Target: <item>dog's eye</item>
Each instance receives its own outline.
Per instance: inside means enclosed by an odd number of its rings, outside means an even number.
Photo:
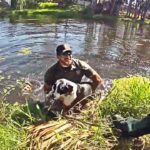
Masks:
[[[63,90],[64,90],[66,86],[63,82],[60,86],[60,89]]]
[[[62,86],[59,88],[62,90],[64,90],[64,87]]]

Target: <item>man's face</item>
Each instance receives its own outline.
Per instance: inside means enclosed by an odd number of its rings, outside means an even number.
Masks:
[[[72,52],[71,51],[67,51],[58,56],[57,57],[59,61],[61,66],[64,67],[69,67],[72,63]]]

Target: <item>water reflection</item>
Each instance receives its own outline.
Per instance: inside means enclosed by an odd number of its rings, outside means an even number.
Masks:
[[[132,74],[139,73],[145,75],[150,75],[149,67],[150,63],[150,53],[149,49],[150,45],[150,27],[129,22],[118,22],[110,25],[103,23],[87,21],[66,19],[67,20],[59,20],[58,22],[46,23],[26,21],[25,23],[13,23],[8,19],[0,19],[0,66],[1,74],[10,75],[16,75],[15,78],[24,77],[28,75],[36,76],[42,79],[45,71],[55,61],[55,48],[58,44],[62,43],[67,42],[72,46],[74,55],[76,57],[85,60],[99,72],[103,77],[108,78],[116,78],[124,76],[128,74]],[[28,48],[33,52],[29,55],[17,56],[17,53],[23,48]]]

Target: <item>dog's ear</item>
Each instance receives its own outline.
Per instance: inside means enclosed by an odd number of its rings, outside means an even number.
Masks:
[[[69,85],[67,85],[68,92],[71,93],[73,90],[73,86]]]

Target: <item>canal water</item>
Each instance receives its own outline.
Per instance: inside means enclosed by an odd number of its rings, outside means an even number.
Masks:
[[[55,54],[56,45],[61,44],[66,42],[70,44],[73,50],[73,56],[80,59],[84,60],[90,64],[103,78],[107,78],[112,79],[138,74],[149,77],[150,75],[150,25],[142,25],[129,22],[123,22],[119,21],[112,23],[98,22],[78,20],[74,20],[70,19],[60,20],[56,22],[48,22],[44,23],[34,20],[27,20],[22,22],[16,21],[15,22],[8,18],[0,19],[0,86],[1,88],[10,84],[12,84],[17,80],[24,78],[30,78],[37,79],[43,82],[43,76],[48,67],[57,61]]]

